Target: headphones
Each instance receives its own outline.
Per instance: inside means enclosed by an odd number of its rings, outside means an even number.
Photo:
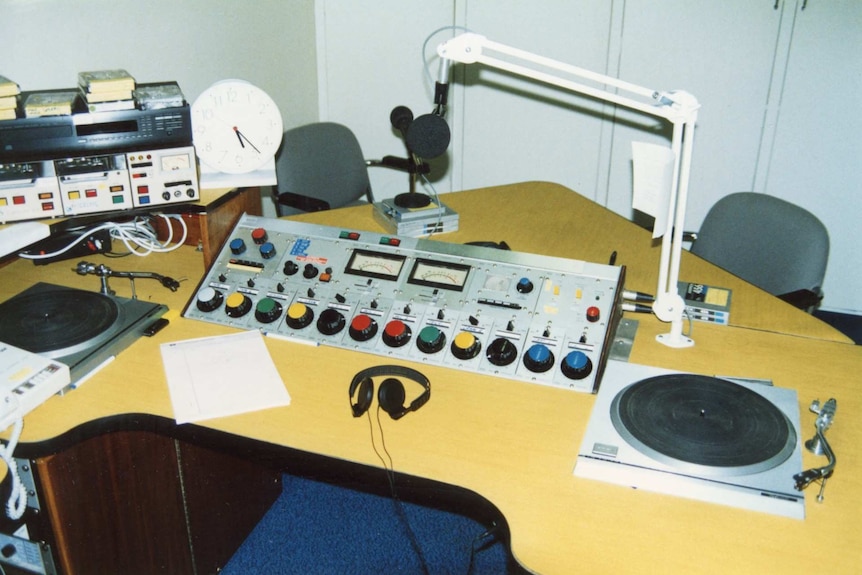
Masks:
[[[356,374],[351,382],[349,389],[349,394],[353,416],[360,417],[369,409],[374,397],[374,384],[372,378],[383,376],[395,376],[410,379],[421,385],[424,389],[423,393],[409,404],[405,405],[406,394],[403,383],[395,377],[388,377],[380,383],[377,394],[379,406],[395,420],[399,419],[409,412],[417,410],[430,399],[430,382],[426,376],[413,369],[395,365],[383,365],[365,369]],[[352,399],[357,395],[356,402]]]

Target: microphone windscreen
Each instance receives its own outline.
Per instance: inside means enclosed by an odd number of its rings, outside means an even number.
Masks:
[[[405,131],[410,125],[413,120],[413,113],[407,106],[397,106],[390,112],[390,121],[393,127],[399,130]]]
[[[406,140],[407,145],[417,156],[427,159],[435,158],[445,153],[451,138],[449,127],[445,120],[439,116],[432,113],[420,116],[411,123],[407,131]]]

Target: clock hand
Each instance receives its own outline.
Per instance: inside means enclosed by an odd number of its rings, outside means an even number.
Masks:
[[[233,128],[239,140],[240,144],[244,149],[246,141],[257,153],[260,153],[260,150],[250,142],[246,136],[240,132],[238,128],[235,125]]]

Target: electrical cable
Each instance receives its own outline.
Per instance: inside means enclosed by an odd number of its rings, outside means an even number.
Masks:
[[[444,26],[436,29],[427,35],[422,45],[422,54],[423,68],[429,85],[432,89],[432,95],[434,91],[433,88],[435,84],[435,81],[430,72],[429,67],[429,59],[426,58],[427,46],[433,37],[442,32],[449,30],[463,32],[471,32],[471,30],[465,27],[457,25],[452,25],[448,26]]]
[[[23,515],[27,505],[27,493],[21,481],[17,466],[13,454],[21,435],[23,428],[23,418],[18,418],[13,425],[13,430],[9,439],[6,445],[0,448],[0,457],[6,463],[11,480],[11,493],[6,505],[6,512],[8,517],[13,520],[19,520]]]
[[[420,562],[422,569],[423,575],[430,575],[426,559],[416,536],[412,528],[396,490],[394,465],[392,457],[385,445],[385,440],[383,434],[383,429],[380,414],[381,409],[378,404],[377,413],[377,422],[380,433],[381,446],[389,461],[388,465],[376,446],[374,439],[374,429],[370,411],[367,413],[370,430],[372,447],[375,453],[382,464],[388,480],[392,497],[393,505],[400,520],[406,529],[408,535],[408,539],[412,548]]]
[[[159,241],[157,234],[150,221],[150,217],[137,217],[130,222],[119,223],[113,222],[107,222],[91,228],[75,228],[84,230],[84,234],[90,235],[103,230],[108,230],[112,238],[121,241],[127,249],[129,254],[140,256],[145,256],[151,253],[165,253],[175,250],[183,245],[188,235],[188,228],[181,216],[158,214],[167,223],[168,236],[165,241]],[[77,238],[64,247],[50,253],[31,254],[19,253],[20,258],[34,260],[52,258],[64,254],[78,245],[79,241]],[[182,231],[182,235],[175,244],[171,245],[174,236],[173,227],[170,222],[171,218],[179,221]]]

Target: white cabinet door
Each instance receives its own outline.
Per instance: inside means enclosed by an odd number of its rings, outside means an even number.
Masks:
[[[803,206],[823,221],[830,233],[830,258],[824,287],[823,308],[862,313],[862,169],[862,3],[857,0],[808,0],[803,11],[801,0],[795,10],[789,53],[770,157],[761,160],[766,193],[778,196]]]
[[[433,107],[433,86],[429,87],[424,71],[422,49],[425,38],[438,27],[453,24],[454,0],[429,0],[405,2],[401,0],[377,0],[373,2],[347,2],[339,0],[315,0],[317,48],[319,116],[321,120],[343,123],[354,131],[367,159],[380,158],[385,155],[404,157],[407,153],[401,136],[390,124],[390,112],[398,105],[410,107],[415,116],[430,113]],[[375,199],[390,198],[409,189],[408,177],[406,173],[376,167],[369,171]],[[436,167],[431,177],[440,178],[447,168]],[[444,181],[439,191],[450,191]],[[308,58],[308,54],[296,54],[297,58]],[[303,85],[296,90],[309,89]],[[433,45],[428,52],[433,54]]]
[[[686,224],[686,229],[697,229],[709,208],[721,197],[730,193],[752,189],[766,105],[769,94],[770,77],[781,18],[781,9],[774,9],[774,0],[661,0],[625,0],[618,75],[622,79],[657,90],[684,90],[695,96],[701,105],[695,135]],[[636,140],[670,144],[670,126],[636,113],[620,110],[613,133],[613,152],[610,164],[608,208],[630,218],[632,186],[631,141]]]
[[[479,65],[469,65],[453,71],[460,76],[450,114],[453,134],[452,157],[453,187],[466,189],[531,180],[556,181],[595,200],[602,123],[601,114],[602,104],[569,92]],[[612,3],[605,0],[522,2],[491,0],[467,0],[464,5],[461,24],[493,41],[597,72],[603,72],[607,64]]]

